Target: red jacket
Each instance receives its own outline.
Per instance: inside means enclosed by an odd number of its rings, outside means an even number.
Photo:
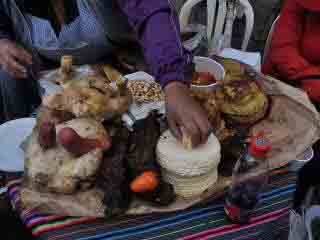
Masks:
[[[281,79],[294,83],[301,84],[302,88],[306,91],[313,100],[320,101],[320,0],[287,0],[281,13],[281,15],[274,30],[270,53],[262,69],[265,74],[269,74]]]

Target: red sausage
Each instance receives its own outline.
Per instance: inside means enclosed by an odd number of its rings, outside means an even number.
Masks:
[[[69,152],[73,154],[74,156],[79,157],[90,152],[91,151],[97,148],[100,148],[104,150],[108,150],[111,146],[111,144],[110,139],[106,138],[100,139],[91,139],[83,138],[77,134],[77,133],[74,129],[70,128],[64,128],[59,131],[58,136],[58,140],[61,145]]]
[[[55,126],[53,122],[43,122],[40,126],[39,130],[38,141],[41,147],[46,150],[47,149],[54,147],[56,143],[56,131]]]

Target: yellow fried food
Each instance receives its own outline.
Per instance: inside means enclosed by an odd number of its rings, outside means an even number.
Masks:
[[[233,118],[232,119],[241,123],[251,123],[263,118],[268,108],[269,102],[267,95],[263,92],[255,82],[252,81],[240,80],[229,82],[223,85],[221,89],[216,92],[216,99],[219,105],[219,110],[227,117]]]
[[[103,77],[101,77],[93,74],[80,78],[82,79],[69,81],[61,85],[66,89],[67,88],[83,87],[86,88],[90,88],[95,89],[108,96],[112,96],[114,93],[113,89],[110,86]]]
[[[242,80],[247,78],[245,77],[247,77],[244,69],[240,63],[234,60],[230,59],[224,59],[226,58],[220,60],[220,61],[224,68],[225,68],[226,74],[224,81],[229,82],[227,81],[238,80]]]
[[[109,96],[98,90],[94,88],[82,87],[70,87],[65,89],[60,93],[55,94],[47,97],[43,100],[43,105],[48,108],[62,111],[66,111],[72,113],[77,117],[90,117],[99,120],[103,120],[107,114],[119,114],[123,113],[128,110],[131,103],[131,98],[130,94],[122,96],[118,95],[114,96]]]

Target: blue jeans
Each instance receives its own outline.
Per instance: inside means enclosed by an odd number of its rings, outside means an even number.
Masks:
[[[20,118],[27,117],[33,112],[35,108],[39,106],[41,102],[41,99],[39,91],[39,83],[30,76],[25,79],[16,79],[3,70],[0,70],[0,124],[7,121]]]

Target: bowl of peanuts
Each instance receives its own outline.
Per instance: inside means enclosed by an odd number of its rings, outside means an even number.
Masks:
[[[132,80],[128,81],[127,85],[132,95],[133,99],[136,103],[160,102],[164,101],[164,95],[159,84],[158,83],[154,81],[150,81],[141,79],[142,80]]]

